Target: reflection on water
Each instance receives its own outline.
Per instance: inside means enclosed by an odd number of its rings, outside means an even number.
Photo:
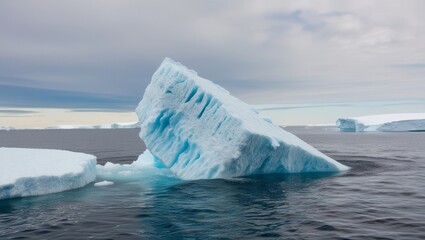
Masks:
[[[189,238],[195,235],[201,240],[213,236],[235,238],[246,236],[280,236],[284,232],[293,228],[294,222],[305,217],[305,209],[295,207],[300,204],[297,196],[302,195],[312,196],[311,192],[316,192],[321,180],[327,175],[304,174],[287,176],[283,175],[265,176],[260,176],[253,178],[245,178],[230,180],[208,180],[184,182],[170,187],[163,191],[154,194],[151,217],[143,218],[143,226],[149,226],[146,231],[150,234],[159,234],[160,238],[176,239]],[[308,197],[302,200],[308,203]],[[173,200],[170,205],[170,196]]]
[[[195,236],[200,240],[217,235],[233,238],[240,236],[278,236],[282,229],[289,227],[293,229],[293,221],[305,218],[305,210],[294,206],[301,204],[297,196],[302,195],[310,196],[302,200],[307,203],[315,196],[321,181],[325,181],[329,175],[321,174],[299,174],[295,175],[275,175],[225,180],[182,181],[152,177],[150,181],[120,181],[109,187],[95,187],[91,185],[82,189],[44,196],[4,200],[0,202],[1,226],[9,226],[3,230],[6,237],[18,236],[25,237],[37,236],[82,238],[88,236],[101,239],[107,237],[123,238],[140,236],[150,238],[174,239],[189,238]]]

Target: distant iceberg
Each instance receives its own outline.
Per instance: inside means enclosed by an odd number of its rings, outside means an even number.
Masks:
[[[15,129],[13,127],[5,126],[0,126],[0,130],[6,130],[7,131]]]
[[[55,129],[64,129],[68,130],[73,129],[124,129],[139,128],[139,123],[137,122],[125,122],[121,123],[104,124],[90,125],[61,125],[51,126],[43,128],[17,128],[5,126],[0,126],[0,130],[7,130],[5,131],[14,130],[34,130]]]
[[[122,129],[133,128],[137,128],[139,127],[139,123],[137,122],[124,122],[122,123],[103,124],[93,125],[64,125],[52,126],[45,128],[48,129]]]
[[[59,192],[82,187],[89,183],[94,181],[96,177],[96,157],[92,155],[60,150],[38,149],[12,148],[0,148],[0,199],[8,198],[40,195]]]
[[[336,123],[336,125],[341,131],[350,132],[361,132],[376,131],[389,132],[412,131],[425,131],[425,113],[403,113],[399,114],[390,114],[374,115],[357,117],[347,118],[339,118]]]
[[[210,81],[200,77],[192,70],[167,58],[153,75],[152,80],[136,110],[138,115],[141,129],[140,135],[150,152],[177,176],[183,179],[229,178],[233,177],[272,173],[333,172],[347,170],[347,167],[325,155],[290,133],[275,125],[263,117],[252,107],[229,94],[226,90]]]
[[[125,122],[123,123],[115,123],[111,124],[111,128],[113,129],[117,129],[132,128],[139,128],[139,122]]]

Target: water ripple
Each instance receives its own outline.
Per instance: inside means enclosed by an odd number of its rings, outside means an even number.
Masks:
[[[0,239],[264,239],[425,239],[425,158],[425,133],[349,134],[314,129],[289,128],[302,138],[324,152],[352,168],[349,172],[341,175],[323,174],[300,174],[259,176],[226,180],[173,181],[152,175],[149,179],[116,180],[114,185],[98,189],[90,185],[81,189],[43,196],[0,200]],[[107,131],[20,131],[14,136],[12,132],[0,133],[0,144],[25,147],[33,144],[28,136],[40,139],[36,144],[40,147],[61,148],[98,154],[103,162],[110,161],[124,163],[132,162],[143,149],[137,136],[137,130],[114,130],[113,135]],[[86,138],[100,143],[87,144]],[[57,138],[63,138],[62,144]]]

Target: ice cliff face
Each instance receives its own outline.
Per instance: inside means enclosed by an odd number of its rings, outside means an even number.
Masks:
[[[425,131],[425,113],[404,113],[400,114],[390,114],[374,115],[358,117],[350,118],[341,118],[337,120],[336,125],[341,131],[348,132],[359,132],[374,131],[391,132],[398,131]]]
[[[270,173],[329,172],[343,171],[349,168],[323,154],[298,138],[261,117],[255,109],[231,95],[224,89],[210,81],[199,77],[197,73],[167,58],[154,74],[136,111],[138,115],[141,128],[140,136],[144,141],[148,149],[168,168],[179,177],[185,179],[225,178]]]

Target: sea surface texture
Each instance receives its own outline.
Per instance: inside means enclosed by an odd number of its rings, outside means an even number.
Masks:
[[[115,183],[107,186],[96,187],[92,184],[80,189],[42,196],[0,200],[0,239],[260,239],[264,238],[275,239],[425,239],[425,132],[370,133],[338,132],[336,128],[322,127],[287,127],[286,129],[326,154],[353,169],[343,174],[290,174],[268,175],[245,178],[183,181],[173,177],[141,172],[140,177],[107,179],[98,178],[96,182],[107,180]],[[138,129],[115,129],[111,130],[34,130],[0,131],[0,147],[22,147],[62,149],[92,154],[98,157],[98,163],[131,163],[145,150],[138,136]]]

